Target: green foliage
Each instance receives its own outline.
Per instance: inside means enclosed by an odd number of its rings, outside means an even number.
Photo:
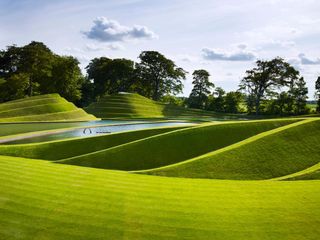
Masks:
[[[80,89],[83,81],[83,77],[80,70],[78,61],[72,57],[59,56],[55,54],[46,46],[43,43],[34,41],[29,44],[21,47],[10,46],[0,54],[0,77],[6,82],[0,85],[0,102],[8,101],[25,97],[26,96],[31,96],[50,93],[57,93],[69,100],[74,102],[78,101],[81,97]]]
[[[246,91],[249,97],[248,110],[252,111],[253,106],[256,114],[260,114],[260,107],[262,100],[274,95],[276,93],[275,91],[284,86],[288,86],[292,85],[294,81],[298,79],[300,73],[292,67],[289,63],[286,62],[281,58],[278,57],[270,61],[264,61],[258,60],[256,63],[257,66],[251,70],[246,70],[246,75],[241,81],[240,85],[240,89]],[[254,104],[251,102],[254,101]]]
[[[167,94],[177,94],[182,92],[183,86],[182,82],[185,78],[186,72],[181,68],[177,67],[173,61],[167,58],[159,52],[153,51],[144,51],[139,55],[140,63],[136,63],[136,76],[138,82],[136,88],[137,92],[142,95],[157,101],[161,99],[161,97]]]
[[[94,98],[100,97],[107,94],[114,94],[120,92],[128,92],[132,89],[134,82],[134,62],[130,60],[126,59],[111,59],[104,57],[93,59],[86,68],[87,69],[88,79],[92,81]],[[91,94],[91,92],[86,92],[85,90],[84,95],[86,96]]]
[[[320,77],[318,77],[315,84],[316,94],[317,102],[317,106],[316,111],[319,112],[320,112]]]
[[[194,85],[190,95],[189,98],[189,106],[195,108],[204,109],[208,99],[208,95],[211,93],[211,89],[215,86],[214,85],[213,83],[209,81],[209,77],[210,75],[206,70],[200,69],[202,70],[195,70],[192,75],[193,75],[193,80],[192,84]]]

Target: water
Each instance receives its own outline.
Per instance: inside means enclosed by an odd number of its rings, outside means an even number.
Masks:
[[[17,139],[17,138],[5,142],[5,144],[19,144],[40,142],[44,142],[57,140],[70,138],[81,137],[90,137],[104,134],[108,134],[118,132],[122,132],[132,130],[138,130],[158,127],[175,126],[185,126],[194,124],[195,123],[181,122],[155,122],[155,123],[136,121],[120,121],[104,120],[101,121],[81,123],[83,127],[71,130],[55,133],[48,133],[50,134],[43,133],[39,136],[40,135],[36,135],[24,136],[21,140],[21,138]],[[109,125],[99,126],[96,125],[109,124]],[[134,122],[141,122],[139,123],[132,123]],[[110,125],[111,124],[118,124],[116,125]]]

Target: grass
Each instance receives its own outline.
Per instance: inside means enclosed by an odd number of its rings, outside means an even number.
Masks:
[[[0,104],[0,122],[30,122],[35,121],[39,122],[56,121],[81,121],[98,120],[92,115],[88,114],[83,110],[78,108],[73,104],[67,101],[63,98],[56,94],[46,94],[48,95],[43,95],[21,99]]]
[[[45,161],[35,161],[12,157],[0,156],[0,187],[1,191],[0,206],[0,239],[81,239],[191,239],[210,239],[221,240],[250,239],[269,240],[282,239],[287,240],[298,239],[315,240],[319,239],[320,197],[320,181],[232,181],[168,178],[131,174],[124,172],[57,164]]]
[[[159,128],[147,129],[141,130],[124,132],[86,138],[79,138],[46,142],[27,144],[0,145],[0,155],[16,156],[39,159],[54,160],[62,159],[97,151],[110,148],[119,145],[129,142],[159,134],[168,132],[184,128],[182,127],[163,127]]]
[[[154,168],[184,161],[229,145],[235,143],[262,132],[286,125],[298,120],[289,119],[287,120],[276,120],[254,121],[242,122],[205,124],[200,126],[175,131],[147,138],[116,147],[88,154],[75,156],[71,158],[60,161],[60,163],[70,164],[100,168],[126,170],[138,170]]]
[[[151,100],[142,96],[138,94],[117,94],[115,95],[107,96],[103,98],[99,101],[88,106],[85,110],[90,113],[100,118],[168,118],[200,118],[198,117],[205,118],[203,117],[212,118],[238,118],[234,115],[225,115],[213,112],[196,109],[186,108],[173,105],[165,104]]]
[[[295,173],[303,170],[319,163],[320,155],[320,151],[319,147],[320,143],[320,119],[306,120],[266,132],[220,150],[201,156],[189,160],[183,163],[152,170],[145,172],[151,174],[169,176],[201,178],[230,179],[266,179],[275,178]]]

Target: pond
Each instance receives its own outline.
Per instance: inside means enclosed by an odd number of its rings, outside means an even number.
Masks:
[[[158,122],[136,121],[122,121],[104,120],[102,121],[86,122],[80,123],[74,129],[68,130],[61,130],[57,129],[56,132],[47,133],[45,132],[30,134],[8,138],[2,141],[2,143],[7,144],[19,144],[40,142],[44,142],[78,137],[90,137],[105,134],[107,134],[132,130],[138,130],[152,128],[161,127],[178,126],[182,126],[193,125],[196,123],[184,122],[177,122],[173,121],[169,122]],[[40,125],[42,123],[37,123]]]

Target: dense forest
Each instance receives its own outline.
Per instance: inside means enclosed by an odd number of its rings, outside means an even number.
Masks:
[[[256,65],[253,69],[247,70],[236,91],[227,92],[213,82],[208,71],[204,69],[193,70],[193,88],[189,97],[175,97],[182,92],[187,72],[162,54],[155,51],[145,51],[140,54],[138,63],[128,59],[112,59],[105,57],[96,58],[92,59],[86,68],[86,74],[82,73],[77,59],[71,56],[60,56],[51,51],[44,43],[34,41],[29,44],[21,47],[15,45],[9,46],[5,49],[0,51],[0,103],[30,96],[51,93],[57,93],[81,107],[86,106],[105,95],[121,92],[135,92],[154,100],[177,105],[214,111],[218,112],[235,113],[245,112],[249,114],[292,115],[307,114],[310,110],[307,106],[307,97],[308,91],[305,80],[295,68],[283,59],[279,57],[267,61],[263,60],[256,61]],[[317,106],[317,111],[320,111],[320,76],[315,83]]]

